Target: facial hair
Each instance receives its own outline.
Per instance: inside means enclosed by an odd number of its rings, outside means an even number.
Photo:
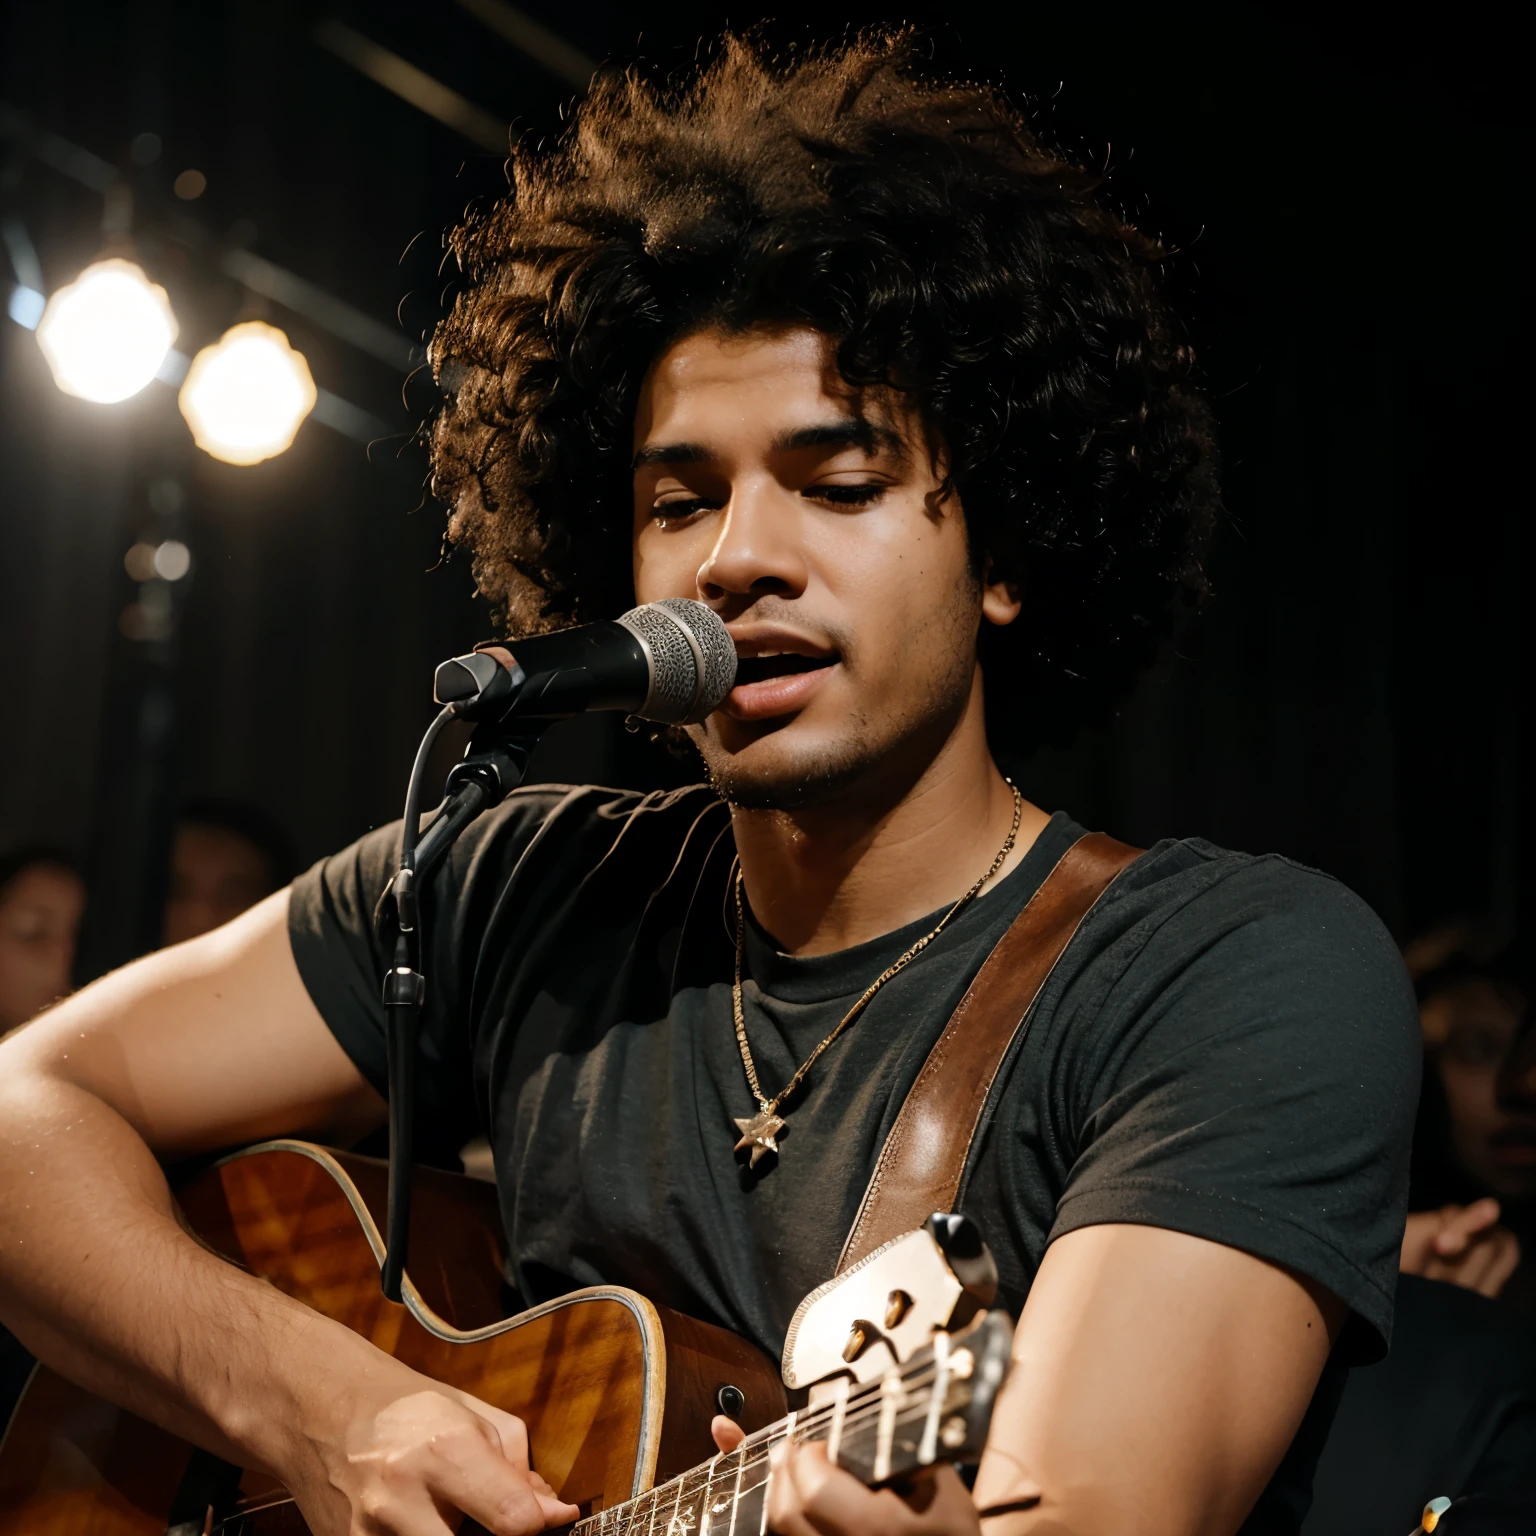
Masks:
[[[711,786],[728,804],[745,810],[792,811],[831,804],[871,786],[892,771],[915,778],[931,762],[958,724],[970,697],[975,663],[974,630],[974,586],[967,582],[957,592],[951,622],[940,627],[947,641],[941,654],[934,643],[936,625],[925,630],[917,651],[932,668],[924,694],[897,715],[883,717],[864,711],[850,712],[837,738],[808,750],[802,758],[769,771],[753,771],[742,761],[745,755],[723,752],[704,726],[687,727],[688,736],[702,757]],[[791,717],[780,730],[793,725]]]

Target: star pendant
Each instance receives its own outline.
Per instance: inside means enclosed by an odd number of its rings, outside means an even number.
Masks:
[[[762,1157],[771,1152],[777,1155],[779,1150],[775,1138],[777,1134],[786,1124],[785,1120],[774,1113],[771,1107],[763,1107],[757,1115],[747,1118],[734,1118],[734,1123],[743,1134],[734,1147],[736,1152],[750,1149],[750,1167],[755,1168]]]

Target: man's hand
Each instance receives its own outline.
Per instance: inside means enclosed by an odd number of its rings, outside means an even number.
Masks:
[[[1461,1286],[1490,1298],[1496,1297],[1521,1261],[1520,1245],[1514,1233],[1498,1224],[1501,1208],[1496,1200],[1486,1197],[1467,1206],[1449,1205],[1434,1211],[1410,1213],[1407,1222],[1399,1263],[1402,1272]]]
[[[575,1521],[580,1511],[556,1498],[546,1481],[530,1469],[525,1425],[514,1416],[447,1387],[439,1387],[402,1369],[402,1379],[417,1390],[356,1411],[341,1434],[304,1457],[308,1471],[293,1478],[295,1496],[316,1536],[452,1536],[467,1515],[496,1536],[526,1536]]]
[[[820,1442],[796,1446],[781,1445],[772,1452],[768,1502],[768,1528],[779,1536],[977,1536],[981,1528],[970,1495],[952,1467],[940,1464],[909,1500],[889,1490],[872,1490],[828,1461],[825,1445]],[[723,1453],[735,1449],[744,1434],[733,1421],[718,1416],[711,1424],[715,1442]]]
[[[415,1372],[366,1340],[200,1246],[181,1226],[160,1162],[266,1137],[306,1133],[344,1145],[383,1119],[384,1103],[361,1077],[314,1008],[292,957],[284,892],[216,932],[148,957],[94,984],[0,1044],[0,1315],[33,1354],[77,1382],[230,1461],[269,1473],[288,1485],[317,1536],[451,1536],[467,1513],[497,1536],[525,1536],[576,1517],[529,1468],[526,1432],[519,1420]]]

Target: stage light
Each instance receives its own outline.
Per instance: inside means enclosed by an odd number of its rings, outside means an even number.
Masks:
[[[251,465],[285,451],[316,402],[318,393],[305,358],[291,346],[283,331],[256,320],[233,326],[217,343],[197,353],[177,398],[197,445],[212,456],[232,464]]]
[[[37,339],[58,385],[64,392],[99,403],[113,403],[132,397],[155,377],[176,336],[178,327],[165,290],[152,282],[135,263],[119,257],[94,262],[72,283],[52,294],[37,326]]]
[[[188,547],[179,540],[172,539],[162,542],[155,550],[153,556],[153,568],[156,575],[165,581],[174,582],[183,579],[191,570],[191,556]]]

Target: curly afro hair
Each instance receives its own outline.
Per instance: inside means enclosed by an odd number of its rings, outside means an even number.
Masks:
[[[710,60],[682,79],[658,80],[637,69],[600,75],[556,144],[517,147],[510,194],[449,237],[467,283],[432,341],[433,368],[449,400],[433,428],[434,488],[452,506],[448,537],[473,551],[477,583],[516,633],[612,616],[631,602],[631,432],[638,390],[658,352],[695,329],[804,323],[835,339],[837,367],[851,388],[903,390],[943,442],[977,565],[1017,584],[1025,606],[1012,626],[982,626],[991,741],[1022,752],[1106,714],[1204,585],[1200,559],[1219,502],[1208,410],[1190,382],[1192,357],[1152,280],[1162,249],[1095,201],[1098,176],[1046,148],[993,89],[938,79],[902,30],[776,60],[751,40],[726,35]]]

